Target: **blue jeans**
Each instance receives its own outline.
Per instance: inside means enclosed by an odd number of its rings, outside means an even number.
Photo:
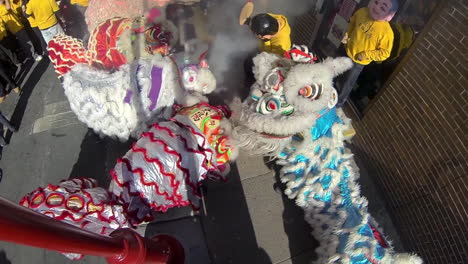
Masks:
[[[53,26],[46,29],[41,30],[41,33],[45,42],[48,46],[49,41],[56,35],[60,34],[64,34],[64,32],[60,24],[58,23]]]
[[[365,66],[365,65],[360,64],[353,62],[353,66],[346,74],[343,84],[338,92],[339,93],[338,98],[338,102],[337,107],[342,107],[346,102],[353,88],[356,83],[359,76]]]

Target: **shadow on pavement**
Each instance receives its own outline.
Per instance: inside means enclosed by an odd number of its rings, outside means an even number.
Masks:
[[[81,149],[78,159],[74,165],[70,174],[69,179],[83,177],[96,179],[101,187],[107,188],[110,182],[109,171],[113,168],[118,157],[122,156],[127,152],[130,147],[131,142],[123,143],[112,139],[108,137],[102,138],[91,129],[89,129],[84,137],[80,147]]]
[[[263,248],[259,248],[252,223],[240,177],[236,166],[233,164],[228,183],[208,181],[204,183],[207,188],[207,193],[205,201],[205,206],[207,214],[202,213],[202,224],[204,228],[208,246],[213,263],[218,264],[231,263],[238,264],[243,263],[270,264],[273,262]]]
[[[26,78],[28,74],[33,68],[35,61],[32,59],[28,59],[27,62],[22,65],[21,66],[20,70],[16,76],[15,78],[15,82],[18,84],[22,85]],[[41,62],[45,60],[45,61],[49,61],[48,60],[47,58],[43,58],[43,59]],[[40,64],[39,62],[38,67]],[[44,68],[47,69],[47,67]],[[47,64],[48,66],[48,63]],[[41,75],[42,77],[42,74]]]
[[[283,222],[284,230],[288,237],[291,260],[291,264],[307,264],[316,259],[315,249],[319,246],[319,242],[315,240],[311,234],[312,230],[309,224],[305,221],[303,209],[296,205],[295,201],[288,198],[284,193],[286,188],[285,184],[280,181],[280,171],[281,167],[275,164],[274,161],[269,161],[266,157],[264,160],[267,167],[275,171],[275,178],[276,182],[273,187],[275,191],[281,193],[282,200],[284,209],[283,214]]]
[[[1,250],[0,251],[0,264],[12,264],[10,260],[9,261],[6,255],[5,251]]]
[[[9,121],[19,129],[30,97],[32,93],[35,86],[38,82],[44,73],[47,69],[49,64],[49,59],[45,58],[37,64],[27,81],[23,84],[21,94],[14,111]],[[12,131],[8,131],[4,139],[8,142],[10,141],[12,135]]]

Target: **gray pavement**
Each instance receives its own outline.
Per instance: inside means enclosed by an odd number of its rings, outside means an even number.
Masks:
[[[262,157],[254,157],[241,155],[230,176],[230,181],[226,183],[207,182],[204,211],[194,212],[187,208],[175,209],[157,217],[158,221],[137,229],[141,234],[150,237],[159,233],[166,233],[174,235],[184,243],[189,259],[186,263],[201,264],[206,263],[305,264],[314,258],[314,248],[318,245],[310,235],[310,228],[303,219],[303,213],[294,203],[281,194],[282,187],[274,170],[266,165]],[[0,195],[17,203],[27,193],[38,187],[72,177],[91,177],[97,179],[102,187],[107,187],[109,180],[108,172],[114,165],[117,158],[125,153],[130,144],[117,142],[108,138],[102,139],[97,136],[83,124],[79,122],[70,110],[61,86],[51,66],[45,61],[36,65],[32,75],[25,78],[23,91],[20,96],[12,93],[0,107],[5,116],[12,118],[14,124],[20,127],[18,132],[11,135],[10,145],[6,146],[3,150],[0,166],[3,170],[3,179],[0,183]],[[80,261],[70,261],[58,253],[0,241],[0,264],[14,264],[107,263],[101,258],[89,256]],[[385,211],[385,203],[379,199],[377,189],[364,169],[362,180],[372,208],[376,212],[377,220],[390,232],[392,239],[397,236]],[[357,163],[362,166],[367,163]]]
[[[11,119],[14,125],[19,126],[19,131],[11,135],[10,144],[3,148],[0,166],[3,170],[3,178],[0,184],[0,195],[12,201],[17,202],[26,194],[38,187],[49,183],[56,183],[62,179],[67,179],[73,172],[79,170],[74,166],[80,157],[82,141],[87,138],[87,129],[85,125],[78,122],[74,116],[68,114],[70,108],[62,107],[66,99],[52,66],[45,60],[35,66],[33,73],[23,83],[23,90],[19,97],[12,92],[0,106],[2,113]],[[36,264],[73,263],[58,253],[30,247],[2,242],[0,242],[0,263],[25,264],[38,263]],[[106,263],[103,258],[87,257],[79,263]],[[38,126],[42,126],[41,131],[34,130]]]

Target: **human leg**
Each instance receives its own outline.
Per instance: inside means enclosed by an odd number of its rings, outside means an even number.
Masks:
[[[42,37],[43,36],[38,36],[40,37],[38,38],[33,29],[28,22],[29,21],[25,21],[24,28],[25,31],[28,39],[32,48],[32,50],[31,48],[32,54],[36,61],[38,61],[42,60],[44,54],[41,43]],[[39,35],[40,35],[40,31],[39,30]]]
[[[39,49],[41,53],[44,57],[44,55],[48,56],[47,49],[47,44],[44,39],[42,35],[41,30],[37,27],[31,27],[33,34],[34,32],[35,37],[38,41],[38,51]]]
[[[34,52],[33,51],[33,46],[31,41],[27,33],[25,28],[23,27],[24,28],[15,33],[15,35],[18,41],[18,43],[25,59],[30,58],[31,58]]]
[[[17,85],[15,81],[11,77],[6,70],[6,69],[3,64],[3,63],[0,62],[0,77],[4,79],[4,81],[12,87],[15,88],[17,88]]]
[[[344,81],[344,82],[339,91],[338,102],[337,107],[340,107],[344,105],[348,98],[359,76],[365,65],[354,63],[353,67],[349,70]]]
[[[14,65],[19,64],[18,58],[17,57],[15,53],[9,48],[9,44],[7,39],[4,39],[0,40],[0,60],[8,62]]]

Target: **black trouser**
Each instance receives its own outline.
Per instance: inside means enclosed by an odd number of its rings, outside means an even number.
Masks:
[[[28,21],[25,21],[24,23],[26,31],[28,36],[31,41],[32,45],[34,48],[35,53],[42,55],[44,54],[43,43],[42,45],[43,40],[42,35],[40,35],[38,36],[35,32],[33,27],[31,27]],[[39,30],[36,26],[35,28],[36,28]]]
[[[14,64],[18,64],[21,62],[21,58],[18,57],[17,47],[17,43],[16,39],[12,34],[8,33],[6,37],[5,37],[0,41],[0,45],[2,45],[4,53],[4,55],[9,59],[2,59],[5,61],[10,61]]]
[[[34,32],[34,36],[38,41],[38,48],[36,51],[37,53],[42,55],[44,56],[48,56],[47,48],[47,44],[44,39],[39,28],[37,27],[31,27],[33,34]]]
[[[0,97],[2,97],[6,96],[7,92],[6,86],[9,85],[12,87],[9,89],[13,89],[17,87],[17,86],[14,80],[11,78],[9,73],[1,61],[0,64],[0,76],[2,79],[0,82]]]
[[[9,63],[13,65],[17,64],[19,63],[17,57],[15,53],[11,48],[10,50],[10,44],[8,38],[3,38],[5,39],[0,40],[0,61],[8,62]]]
[[[29,58],[31,58],[33,53],[33,48],[30,37],[29,36],[25,28],[23,27],[24,28],[15,33],[16,38],[21,50],[22,54],[22,60]]]

